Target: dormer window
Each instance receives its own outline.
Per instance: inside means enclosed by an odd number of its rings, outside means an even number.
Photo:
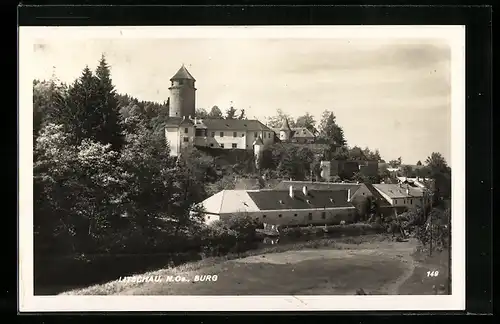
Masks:
[[[310,200],[306,200],[307,203],[310,204],[311,204],[311,201]]]
[[[283,200],[279,200],[280,205],[281,204],[284,204]]]

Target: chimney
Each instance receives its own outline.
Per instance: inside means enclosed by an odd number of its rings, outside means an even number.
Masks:
[[[308,195],[308,191],[307,186],[303,186],[303,190],[302,190],[304,195],[307,196]]]
[[[348,194],[347,198],[347,202],[350,202],[351,200],[351,189],[348,189],[347,195]]]
[[[293,186],[290,186],[289,189],[289,194],[290,198],[294,199],[292,198],[294,198]]]

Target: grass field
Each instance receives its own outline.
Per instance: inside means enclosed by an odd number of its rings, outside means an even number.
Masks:
[[[433,294],[432,286],[441,284],[442,280],[447,280],[447,256],[437,255],[430,259],[414,254],[416,242],[412,240],[408,242],[393,242],[383,235],[368,235],[363,237],[316,241],[271,247],[260,251],[252,251],[239,256],[229,256],[225,258],[212,258],[169,269],[163,269],[145,274],[141,276],[161,278],[162,282],[149,282],[145,283],[113,281],[102,285],[97,285],[64,293],[64,295],[291,295],[325,294],[353,295],[359,287],[369,294]],[[217,275],[217,281],[195,282],[196,275]],[[440,270],[440,275],[436,277],[427,277],[427,271]],[[183,282],[168,282],[168,276],[178,276]]]

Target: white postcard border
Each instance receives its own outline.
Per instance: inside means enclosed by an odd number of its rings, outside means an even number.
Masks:
[[[378,310],[465,310],[465,26],[283,26],[195,27],[191,26],[165,27],[116,27],[19,27],[19,34],[19,218],[19,312],[84,311],[273,311]],[[452,295],[405,296],[33,296],[33,143],[32,86],[33,78],[30,72],[30,58],[33,53],[33,46],[38,39],[56,38],[107,38],[111,39],[126,38],[284,38],[400,39],[407,41],[422,39],[448,40],[452,53],[451,65],[452,99],[452,149],[451,153],[452,179],[452,278]]]

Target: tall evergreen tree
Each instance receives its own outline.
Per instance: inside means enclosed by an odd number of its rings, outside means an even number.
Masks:
[[[113,149],[118,152],[121,150],[124,142],[124,136],[122,126],[120,122],[120,116],[117,96],[111,77],[110,69],[107,63],[104,55],[103,54],[96,69],[96,88],[97,104],[95,118],[96,116],[96,140],[105,144],[111,144]]]

